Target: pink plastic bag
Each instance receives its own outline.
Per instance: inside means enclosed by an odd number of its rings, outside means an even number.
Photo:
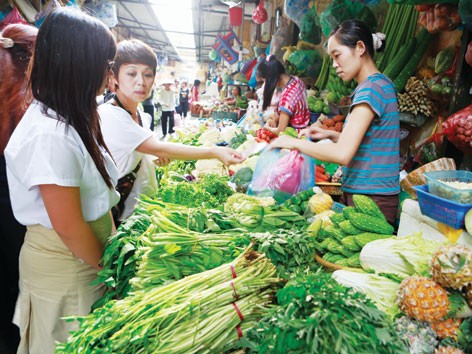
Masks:
[[[312,187],[314,183],[313,174],[313,168],[314,160],[296,150],[291,150],[289,153],[284,150],[276,149],[271,151],[266,150],[262,153],[258,161],[248,193],[249,194],[265,197],[273,197],[279,204],[300,191]]]

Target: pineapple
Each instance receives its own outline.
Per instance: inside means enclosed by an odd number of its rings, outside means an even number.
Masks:
[[[432,278],[434,281],[447,288],[460,289],[472,283],[472,250],[462,245],[447,245],[437,251],[433,257],[431,264]]]
[[[432,323],[431,325],[433,329],[436,333],[441,339],[450,338],[454,338],[452,339],[457,340],[457,334],[462,321],[461,319],[457,318],[450,318],[448,319],[443,321]]]
[[[400,337],[407,345],[410,354],[420,354],[433,353],[436,346],[437,346],[438,342],[437,336],[430,324],[426,322],[422,322],[411,319],[407,316],[403,316],[395,320],[395,328]]]
[[[440,346],[439,348],[435,350],[434,354],[465,354],[461,349],[450,346]]]
[[[450,302],[446,290],[430,279],[418,276],[412,276],[414,277],[405,278],[400,285],[398,297],[399,297],[399,305],[401,310],[410,317],[417,320],[432,323],[441,321],[447,315]]]

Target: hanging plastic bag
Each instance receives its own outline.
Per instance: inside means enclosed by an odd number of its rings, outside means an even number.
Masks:
[[[320,21],[322,28],[323,33],[327,36],[330,34],[333,29],[345,20],[353,18],[360,18],[363,10],[365,6],[358,2],[354,2],[350,0],[333,0],[328,6],[320,15]]]
[[[472,154],[472,104],[463,109],[451,115],[442,125],[442,131],[444,135],[449,141],[465,154]]]
[[[272,37],[270,45],[270,54],[275,56],[280,62],[283,62],[283,58],[284,52],[282,48],[286,47],[291,45],[292,35],[289,27],[288,20],[282,17],[281,20],[281,24]]]
[[[96,1],[96,2],[86,6],[90,10],[92,15],[102,21],[106,25],[110,28],[114,27],[118,24],[117,11],[115,4],[108,1]]]
[[[322,58],[319,52],[315,50],[297,50],[292,52],[289,56],[286,64],[287,66],[287,70],[290,74],[301,77],[317,77],[321,70]]]
[[[13,8],[4,18],[0,23],[0,30],[3,30],[3,28],[10,24],[28,24],[28,23],[22,16],[16,7],[13,7]]]
[[[280,204],[292,196],[303,190],[310,188],[314,185],[314,177],[313,172],[314,160],[296,150],[291,151],[276,149],[270,150],[266,149],[261,154],[258,160],[248,192],[249,195],[254,195],[262,197],[272,197]]]
[[[252,13],[252,17],[253,21],[257,24],[262,24],[267,21],[268,17],[268,15],[266,9],[264,8],[264,4],[263,0],[262,0],[258,3],[260,4],[254,9]]]
[[[287,17],[291,20],[300,28],[301,18],[302,20],[303,15],[309,10],[309,5],[311,0],[285,0],[284,9],[284,11]]]
[[[470,31],[472,31],[472,2],[469,0],[459,0],[458,7],[458,12],[460,16],[463,25]]]
[[[320,44],[322,34],[320,21],[315,7],[314,6],[304,14],[301,20],[299,38],[304,41],[315,45]]]

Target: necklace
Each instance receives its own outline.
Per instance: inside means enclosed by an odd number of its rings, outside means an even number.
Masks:
[[[113,97],[118,106],[123,109],[130,114],[131,118],[132,116],[132,112],[127,109],[126,109],[119,99],[117,95],[115,93],[114,97]],[[137,112],[138,122],[141,127],[143,126],[143,125],[139,111],[137,109],[136,114]]]

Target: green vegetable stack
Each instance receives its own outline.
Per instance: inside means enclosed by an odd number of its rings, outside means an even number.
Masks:
[[[308,202],[313,195],[314,193],[312,188],[309,189],[304,191],[302,191],[285,201],[282,205],[295,212],[301,215],[305,215],[305,213],[308,209]]]
[[[313,96],[309,96],[307,100],[308,100],[308,106],[310,111],[315,113],[319,113],[328,114],[330,110],[329,106],[325,101],[324,99],[317,97]]]
[[[325,88],[330,91],[329,92],[326,98],[329,103],[337,104],[341,98],[341,97],[350,95],[352,91],[357,85],[354,79],[349,82],[344,82],[336,73],[336,71],[333,66],[330,66],[329,71],[329,78]]]
[[[342,213],[333,214],[330,218],[332,225],[322,227],[318,232],[314,232],[317,243],[318,252],[322,255],[323,260],[342,266],[359,268],[361,266],[359,256],[363,246],[368,243],[377,239],[388,238],[393,234],[394,229],[386,220],[384,216],[374,201],[369,197],[362,195],[353,195],[355,207],[349,206],[344,208]]]

